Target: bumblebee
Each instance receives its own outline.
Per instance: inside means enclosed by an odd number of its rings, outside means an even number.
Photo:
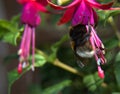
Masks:
[[[71,27],[70,30],[69,35],[71,39],[70,43],[75,55],[77,58],[78,59],[80,60],[81,58],[89,58],[93,57],[94,53],[94,50],[93,52],[92,47],[89,41],[91,31],[91,27],[89,25],[89,29],[87,32],[87,29],[85,25],[78,24],[78,25]],[[80,61],[79,62],[80,66],[83,66],[82,62]]]

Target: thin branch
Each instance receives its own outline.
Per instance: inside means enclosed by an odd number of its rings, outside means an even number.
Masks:
[[[82,77],[83,75],[84,77],[83,73],[82,73],[75,69],[70,66],[67,65],[57,59],[52,63],[52,64],[61,68],[70,72],[74,74],[76,74]]]
[[[108,21],[114,30],[117,37],[120,42],[120,32],[117,27],[114,21],[113,17],[110,17],[108,20]]]
[[[52,64],[58,67],[70,72],[74,74],[78,75],[82,77],[84,76],[83,73],[80,72],[74,68],[62,62],[57,59],[56,58],[53,62],[49,62]],[[49,56],[42,51],[37,49],[36,48],[36,52],[41,55],[43,55],[47,60],[48,57]]]

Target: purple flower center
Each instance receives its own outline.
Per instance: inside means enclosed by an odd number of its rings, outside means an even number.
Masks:
[[[22,12],[21,21],[24,23],[26,23],[30,25],[30,26],[37,27],[35,26],[39,25],[40,21],[41,21],[40,17],[38,13],[38,11],[36,7],[36,6],[31,3],[27,3],[24,7]]]
[[[97,15],[90,5],[86,3],[86,1],[85,0],[81,0],[81,1],[76,9],[76,10],[73,15],[72,21],[72,25],[74,26],[78,24],[81,24],[88,25],[89,22],[90,24],[93,25],[96,23],[97,19]]]

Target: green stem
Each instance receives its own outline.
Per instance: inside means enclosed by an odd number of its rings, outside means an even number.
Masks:
[[[70,66],[62,62],[57,59],[56,58],[53,62],[49,62],[52,64],[63,69],[72,73],[78,75],[82,77],[84,76],[83,73],[82,73]],[[41,55],[43,55],[46,59],[50,57],[49,56],[45,54],[45,53],[40,50],[36,49],[36,52]]]
[[[114,21],[113,17],[110,17],[108,20],[108,21],[114,30],[117,38],[118,38],[119,42],[120,40],[120,32],[117,27]]]
[[[52,63],[52,64],[63,69],[68,71],[74,74],[78,75],[82,77],[84,76],[83,73],[82,73],[75,69],[70,66],[67,65],[57,59]]]

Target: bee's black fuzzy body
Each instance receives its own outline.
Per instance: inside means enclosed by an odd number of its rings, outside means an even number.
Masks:
[[[70,44],[71,43],[72,50],[73,48],[74,53],[77,58],[77,61],[79,58],[79,61],[84,58],[91,58],[94,54],[94,50],[93,52],[92,47],[89,40],[91,35],[90,36],[91,32],[91,30],[90,26],[88,32],[87,29],[85,25],[83,25],[79,24],[79,25],[74,26],[70,28],[69,37],[70,35],[71,40]]]

